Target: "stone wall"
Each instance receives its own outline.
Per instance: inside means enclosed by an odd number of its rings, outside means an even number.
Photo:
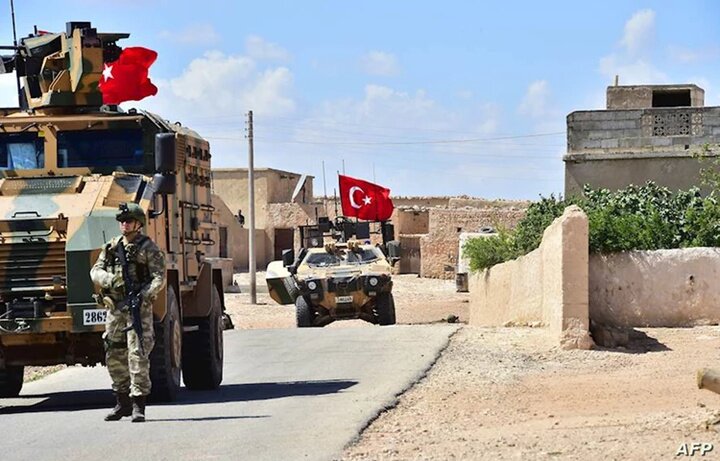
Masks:
[[[449,209],[437,208],[429,209],[429,233],[421,238],[421,277],[453,279],[458,261],[459,234],[463,232],[475,232],[485,226],[514,228],[525,215],[525,209],[517,207],[503,207],[480,209],[465,207],[467,208]]]
[[[268,205],[267,216],[267,225],[266,229],[269,241],[269,246],[272,250],[271,253],[274,253],[274,237],[276,228],[294,228],[294,248],[297,252],[301,246],[299,228],[297,227],[316,223],[316,211],[318,216],[323,216],[324,210],[321,203],[311,204],[287,203],[273,203]]]
[[[577,206],[571,206],[545,230],[540,247],[527,255],[471,275],[469,280],[470,296],[470,324],[480,326],[537,325],[546,326],[551,334],[563,347],[588,349],[593,345],[589,332],[588,295],[588,224],[586,215]]]
[[[682,327],[720,323],[720,286],[717,282],[720,278],[720,248],[687,248],[681,249],[625,252],[606,255],[591,255],[589,265],[590,315],[593,320],[606,325],[620,327]]]
[[[429,229],[429,213],[427,209],[417,209],[409,208],[407,209],[395,209],[391,220],[394,225],[396,238],[401,235],[406,234],[411,235],[428,233]]]

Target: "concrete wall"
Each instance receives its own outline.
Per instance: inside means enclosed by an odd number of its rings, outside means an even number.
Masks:
[[[255,228],[266,228],[268,204],[275,203],[290,202],[294,190],[301,175],[297,173],[265,168],[255,170]],[[225,202],[233,214],[237,215],[238,210],[242,210],[247,222],[249,210],[247,169],[243,168],[220,169],[212,169],[213,181],[213,192]],[[313,201],[313,176],[308,176],[298,196],[297,200],[303,203],[303,198],[307,202]]]
[[[614,189],[623,188],[631,184],[644,184],[648,179],[672,189],[686,189],[700,183],[698,173],[701,167],[693,155],[699,153],[705,144],[715,145],[720,142],[720,107],[699,108],[654,108],[629,110],[579,111],[569,114],[567,118],[568,154],[564,157],[565,167],[565,195],[580,193],[583,184]]]
[[[571,206],[545,230],[540,247],[527,255],[471,275],[469,282],[470,296],[470,324],[480,326],[526,325],[537,323],[546,326],[553,336],[563,347],[589,349],[593,343],[589,336],[588,293],[588,225],[586,216],[577,206]]]
[[[679,327],[720,323],[720,248],[688,248],[682,249],[626,252],[607,255],[591,255],[589,263],[590,316],[593,320],[606,325],[621,327]]]
[[[454,275],[458,260],[459,236],[461,232],[474,232],[486,226],[514,228],[525,215],[525,209],[499,207],[495,208],[477,209],[469,208],[451,209],[436,208],[429,210],[429,233],[421,238],[421,277],[452,279]]]
[[[630,86],[611,86],[607,88],[606,107],[611,110],[618,109],[639,109],[652,107],[653,93],[657,91],[666,92],[670,91],[672,92],[684,90],[690,91],[691,107],[700,107],[704,106],[704,90],[695,85],[690,84],[680,85],[652,85]]]
[[[227,231],[228,258],[232,260],[233,267],[237,270],[247,271],[249,267],[248,260],[249,234],[248,229],[241,226],[233,213],[220,197],[214,194],[213,197],[213,204],[215,211],[212,218],[219,227],[225,227]],[[262,229],[256,229],[255,237],[256,241],[256,268],[263,271],[268,263],[268,252],[265,231]],[[209,249],[208,256],[219,257],[219,236],[218,242]]]

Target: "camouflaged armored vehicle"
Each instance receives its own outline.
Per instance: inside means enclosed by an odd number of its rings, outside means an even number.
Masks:
[[[115,42],[129,34],[100,34],[87,23],[68,23],[66,32],[26,37],[13,55],[3,57],[0,71],[16,69],[22,81],[23,96],[20,108],[0,109],[0,397],[17,396],[22,386],[24,366],[63,364],[95,365],[104,362],[103,333],[106,311],[97,303],[89,272],[105,242],[120,232],[115,217],[120,202],[136,202],[147,214],[146,233],[166,252],[167,286],[154,303],[156,343],[151,355],[152,399],[172,400],[180,385],[181,371],[187,388],[206,389],[218,387],[223,375],[223,325],[224,305],[221,272],[205,260],[206,249],[217,241],[212,220],[210,152],[208,142],[194,132],[150,113],[103,106],[98,84],[104,63],[116,59],[120,49]]]
[[[393,248],[394,244],[373,245],[367,241],[354,240],[325,242],[322,235],[315,232],[307,238],[302,237],[306,244],[295,259],[293,250],[285,250],[282,261],[273,261],[268,266],[266,276],[270,296],[280,304],[295,304],[297,327],[322,327],[336,320],[357,319],[380,325],[392,325],[396,323],[395,306],[392,291],[392,264],[396,258],[386,256],[387,248]],[[303,226],[305,230],[316,226]]]

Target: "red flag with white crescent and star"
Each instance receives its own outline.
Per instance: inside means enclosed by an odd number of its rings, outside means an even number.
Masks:
[[[116,61],[105,63],[98,86],[103,96],[103,104],[118,104],[125,101],[133,100],[138,101],[148,96],[155,95],[158,90],[148,77],[148,70],[157,58],[157,52],[143,47],[129,47],[123,49]]]
[[[392,200],[390,198],[390,190],[382,186],[358,179],[347,176],[339,175],[339,185],[341,200],[343,214],[347,217],[355,217],[359,219],[375,221],[383,221],[387,220],[391,217],[394,207]]]

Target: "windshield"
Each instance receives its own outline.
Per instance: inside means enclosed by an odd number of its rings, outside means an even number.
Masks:
[[[4,133],[0,134],[0,169],[35,169],[44,167],[44,139],[38,136],[38,132],[24,132],[22,133]]]
[[[119,129],[103,131],[98,130],[72,131],[62,131],[58,133],[58,167],[104,167],[137,166],[142,165],[144,153],[142,131],[138,129]]]
[[[316,253],[311,253],[306,257],[305,262],[309,267],[321,267],[336,266],[342,264],[350,264],[354,265],[367,264],[379,259],[379,250],[376,248],[362,248],[355,251],[344,249],[338,249],[333,253],[322,252]]]

